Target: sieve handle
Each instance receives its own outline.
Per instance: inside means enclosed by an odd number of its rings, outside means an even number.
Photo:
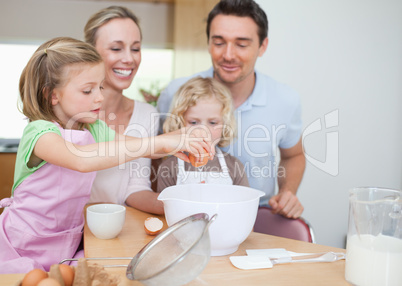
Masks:
[[[132,260],[132,257],[94,257],[92,258],[84,258],[87,260]],[[77,258],[73,258],[71,259],[64,259],[58,263],[61,264],[62,264],[66,262],[77,261],[79,260]],[[103,267],[126,267],[129,265],[103,265]]]

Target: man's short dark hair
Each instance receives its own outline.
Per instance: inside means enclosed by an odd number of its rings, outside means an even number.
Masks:
[[[256,2],[252,0],[220,0],[210,12],[208,16],[207,23],[206,31],[208,40],[210,35],[210,26],[213,19],[218,15],[232,15],[240,17],[249,17],[254,20],[258,27],[258,33],[260,46],[263,41],[268,35],[268,19],[266,14]]]

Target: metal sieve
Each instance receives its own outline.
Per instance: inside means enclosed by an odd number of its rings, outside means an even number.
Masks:
[[[199,213],[188,217],[177,222],[161,233],[145,246],[131,261],[127,268],[126,274],[129,279],[139,281],[145,285],[182,285],[191,281],[201,273],[209,261],[211,252],[210,243],[210,239],[208,230],[209,226],[216,218],[216,214],[209,219],[208,213]]]

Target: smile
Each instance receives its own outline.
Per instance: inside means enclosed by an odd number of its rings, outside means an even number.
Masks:
[[[221,68],[226,71],[234,71],[238,69],[240,67],[236,65],[221,65]]]
[[[133,70],[131,69],[127,70],[123,69],[113,69],[113,70],[116,74],[124,76],[128,76],[132,74]]]

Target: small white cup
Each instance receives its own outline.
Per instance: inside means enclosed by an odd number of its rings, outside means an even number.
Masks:
[[[116,204],[98,204],[96,205],[92,205],[87,208],[87,216],[86,218],[88,227],[95,236],[100,239],[111,239],[116,237],[121,231],[123,227],[125,220],[126,207]]]

